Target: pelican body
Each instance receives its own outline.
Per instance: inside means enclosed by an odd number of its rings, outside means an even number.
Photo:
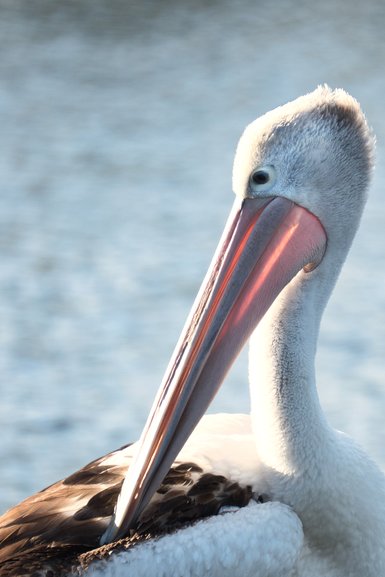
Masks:
[[[358,103],[344,91],[322,87],[261,117],[248,126],[239,142],[234,163],[233,184],[236,199],[216,252],[170,362],[139,442],[100,458],[64,480],[27,499],[0,517],[0,576],[80,574],[99,575],[210,577],[377,577],[385,575],[385,476],[351,438],[331,428],[321,408],[317,394],[314,361],[321,317],[356,232],[364,207],[373,164],[374,140]],[[218,415],[201,418],[246,340],[250,339],[249,368],[251,415]]]

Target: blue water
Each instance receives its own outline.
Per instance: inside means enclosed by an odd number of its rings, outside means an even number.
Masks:
[[[385,181],[385,124],[383,112],[385,45],[385,4],[380,0],[352,5],[346,2],[251,1],[139,2],[84,0],[80,3],[12,0],[0,0],[0,371],[1,395],[0,418],[0,510],[5,508],[104,453],[138,436],[186,315],[210,259],[232,201],[231,172],[234,149],[243,127],[256,116],[325,82],[351,91],[361,102],[378,138],[378,167],[362,227],[324,319],[318,354],[318,379],[323,405],[334,425],[352,434],[385,468],[385,204],[382,199]],[[242,356],[214,404],[213,410],[248,411],[246,356]]]

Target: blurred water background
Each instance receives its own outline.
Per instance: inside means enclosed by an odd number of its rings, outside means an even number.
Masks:
[[[321,399],[333,425],[350,433],[385,467],[385,205],[384,201],[385,167],[385,3],[381,0],[354,1],[238,0],[141,0],[0,0],[0,462],[1,510],[115,447],[137,438],[185,318],[210,259],[232,202],[231,183],[232,159],[237,140],[246,123],[262,113],[325,82],[351,91],[361,102],[378,138],[378,166],[362,227],[324,319],[317,363]],[[246,358],[243,354],[211,410],[248,411]]]

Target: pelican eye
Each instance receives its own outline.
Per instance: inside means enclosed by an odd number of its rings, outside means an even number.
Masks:
[[[269,189],[274,184],[276,177],[276,173],[275,169],[272,165],[268,165],[259,168],[252,172],[250,178],[250,186],[253,190],[257,191],[261,191]]]
[[[256,170],[252,175],[252,180],[255,184],[259,185],[261,184],[265,184],[270,181],[270,176],[268,172],[264,170]]]

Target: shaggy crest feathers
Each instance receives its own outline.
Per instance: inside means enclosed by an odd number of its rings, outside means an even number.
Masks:
[[[342,89],[331,90],[326,84],[312,92],[284,105],[280,106],[258,118],[247,126],[239,142],[235,156],[233,174],[233,188],[236,195],[243,196],[248,187],[246,179],[255,167],[262,163],[274,163],[278,158],[287,170],[285,183],[292,187],[297,184],[297,179],[311,174],[312,170],[303,170],[304,166],[313,161],[313,171],[316,176],[322,167],[323,155],[326,159],[331,150],[336,157],[334,178],[343,180],[344,175],[340,171],[346,167],[351,168],[354,162],[354,170],[350,170],[348,177],[351,181],[357,172],[358,180],[352,185],[360,187],[365,180],[369,180],[374,164],[375,138],[357,101]]]

